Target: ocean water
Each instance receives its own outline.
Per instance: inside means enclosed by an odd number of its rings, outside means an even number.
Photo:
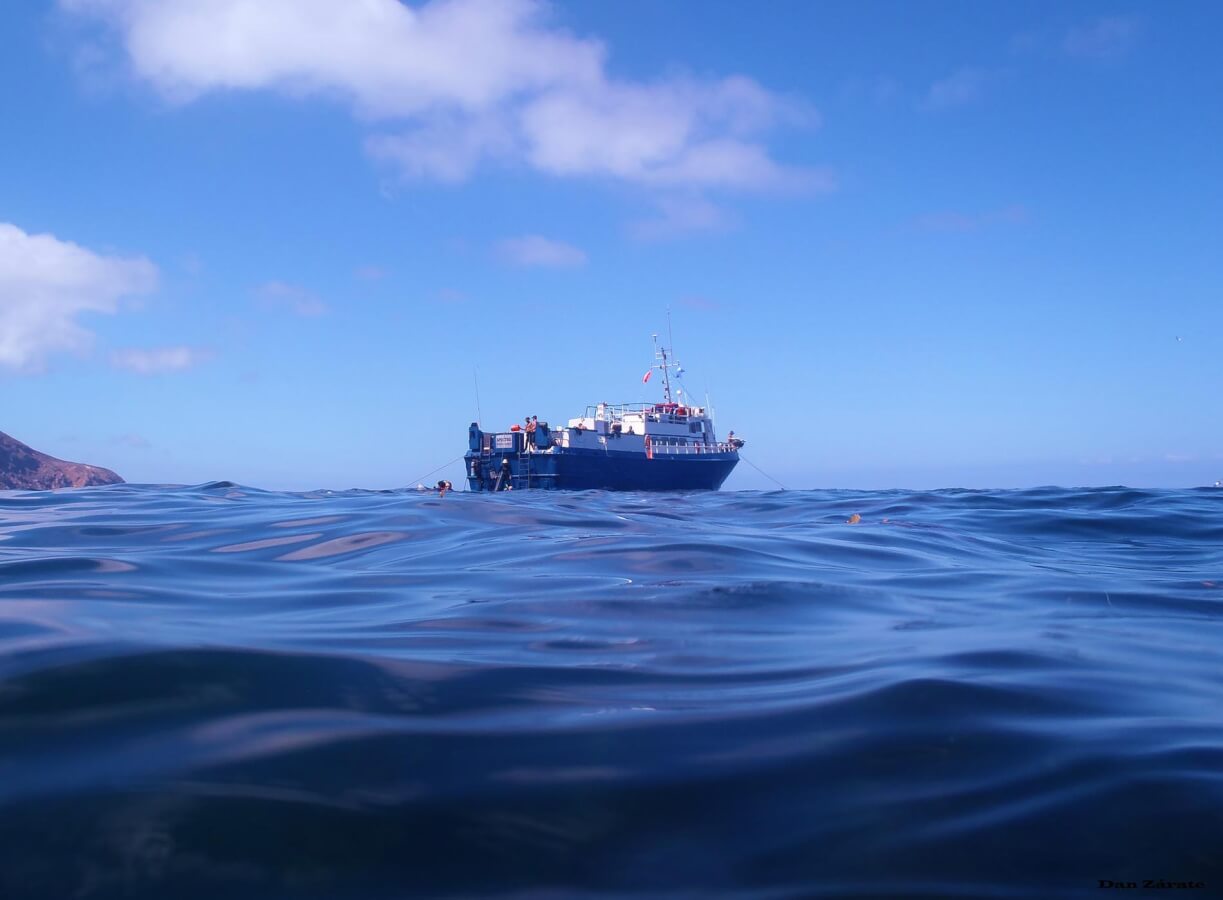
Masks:
[[[400,492],[274,493],[217,482],[197,487],[118,486],[53,493],[0,493],[0,898],[71,898],[736,897],[1100,897],[1100,882],[1200,882],[1190,896],[1223,895],[1223,490],[836,491],[667,495],[523,492],[495,495]]]

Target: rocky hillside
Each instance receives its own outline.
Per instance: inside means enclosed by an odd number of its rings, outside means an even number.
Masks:
[[[107,469],[84,464],[63,461],[36,451],[6,434],[0,431],[0,490],[15,489],[45,490],[59,488],[122,483],[123,479],[115,473]]]

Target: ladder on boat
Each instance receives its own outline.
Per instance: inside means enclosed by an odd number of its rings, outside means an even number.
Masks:
[[[523,449],[518,452],[517,461],[517,475],[510,481],[516,489],[531,488],[531,459],[533,454],[528,449],[528,442],[533,435],[524,435]]]

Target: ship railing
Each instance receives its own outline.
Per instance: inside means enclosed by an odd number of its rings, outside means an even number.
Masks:
[[[638,402],[636,403],[604,404],[603,408],[605,420],[611,423],[621,421],[627,414],[640,415],[647,421],[685,421],[693,417],[690,411],[699,407],[684,406],[678,403],[670,410],[658,409],[663,404]],[[591,405],[585,409],[585,418],[598,418],[598,405]],[[688,411],[684,415],[680,415],[675,411],[679,408],[683,408]]]
[[[604,416],[608,422],[621,421],[626,414],[645,414],[653,411],[653,404],[645,403],[628,403],[612,404],[603,404]],[[598,405],[588,405],[585,411],[585,418],[597,418],[599,410]]]
[[[686,444],[666,442],[654,440],[652,444],[652,451],[654,455],[707,455],[717,453],[727,453],[735,449],[728,443],[723,442],[712,444],[690,443]]]

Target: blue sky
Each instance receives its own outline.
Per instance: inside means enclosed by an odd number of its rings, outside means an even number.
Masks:
[[[908,487],[1118,484],[1184,486],[1223,479],[1218,336],[1222,333],[1223,63],[1215,52],[1223,11],[1216,3],[696,3],[361,0],[17,0],[0,17],[0,429],[57,456],[109,466],[131,481],[190,483],[219,479],[287,489],[403,486],[461,454],[475,409],[473,370],[478,366],[485,427],[507,426],[529,414],[560,422],[594,402],[651,399],[640,380],[669,307],[691,390],[712,395],[720,432],[735,428],[751,461],[790,487]],[[765,489],[772,484],[742,464],[726,488]]]

